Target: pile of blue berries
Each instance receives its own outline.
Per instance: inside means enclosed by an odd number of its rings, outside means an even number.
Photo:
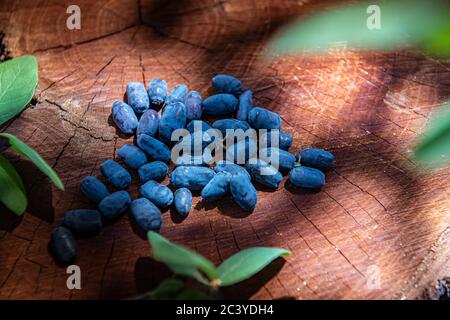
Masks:
[[[126,144],[117,151],[117,156],[127,167],[137,171],[141,181],[140,198],[132,200],[126,190],[132,179],[127,169],[114,160],[107,160],[101,164],[100,170],[107,181],[116,191],[111,193],[107,186],[94,176],[87,176],[81,181],[80,188],[83,194],[97,206],[97,210],[79,209],[65,212],[61,225],[52,231],[50,247],[57,261],[64,264],[72,262],[77,256],[77,247],[74,235],[98,233],[102,229],[104,221],[116,220],[129,210],[136,223],[144,232],[160,230],[162,220],[161,211],[173,205],[179,215],[186,218],[192,207],[192,191],[200,191],[205,202],[216,201],[231,193],[233,200],[244,210],[252,211],[257,203],[257,193],[253,181],[275,190],[283,179],[282,173],[289,173],[289,182],[298,188],[319,189],[326,183],[323,169],[330,167],[334,161],[334,155],[322,149],[308,148],[301,150],[297,157],[288,151],[292,143],[292,136],[281,129],[281,119],[278,114],[261,107],[253,106],[251,89],[244,91],[241,81],[230,75],[220,74],[212,78],[212,84],[218,92],[204,100],[197,91],[189,91],[185,84],[175,86],[169,94],[167,82],[157,78],[151,80],[147,91],[144,84],[135,82],[129,83],[127,87],[127,102],[115,101],[112,107],[112,117],[118,129],[126,135],[136,134],[136,145]],[[262,137],[268,155],[276,151],[280,164],[277,169],[262,159],[253,161],[246,157],[242,166],[236,161],[220,160],[211,169],[208,164],[191,161],[176,163],[170,175],[170,183],[174,192],[167,186],[160,183],[170,173],[168,164],[171,160],[172,132],[183,127],[193,134],[195,126],[205,132],[210,128],[218,130],[225,136],[227,129],[268,129]],[[235,151],[241,149],[248,151],[250,141],[237,141],[231,148]],[[201,119],[203,115],[214,117],[234,115],[235,118],[219,119],[209,124]],[[275,129],[278,136],[278,148],[271,146],[271,137]],[[210,142],[202,135],[202,148]],[[263,168],[270,173],[261,174]],[[162,108],[161,117],[157,112]],[[184,137],[179,143],[185,143]]]

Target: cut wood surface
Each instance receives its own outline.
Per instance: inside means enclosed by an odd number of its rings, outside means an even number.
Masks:
[[[395,299],[420,297],[423,289],[449,273],[450,248],[449,244],[450,174],[448,168],[429,172],[418,171],[410,159],[414,143],[423,130],[437,106],[450,96],[450,61],[434,60],[413,52],[381,53],[361,53],[338,49],[323,56],[282,57],[269,61],[264,59],[264,48],[276,29],[298,15],[307,15],[330,7],[336,1],[270,1],[258,0],[176,1],[80,0],[81,30],[67,30],[66,25],[68,1],[26,1],[0,1],[0,30],[5,33],[4,43],[11,57],[34,53],[39,60],[39,84],[33,105],[0,129],[18,136],[38,151],[59,174],[66,187],[64,192],[57,190],[32,164],[7,152],[17,167],[27,187],[30,204],[26,214],[20,218],[0,207],[0,299],[72,299],[127,298],[149,290],[170,273],[165,267],[152,261],[150,245],[136,230],[129,216],[105,227],[98,237],[78,239],[79,253],[76,263],[82,271],[82,290],[68,290],[66,269],[55,264],[47,249],[51,230],[60,223],[64,210],[93,206],[79,193],[79,182],[86,175],[100,175],[99,164],[115,156],[116,149],[133,139],[119,135],[110,118],[112,101],[123,98],[127,81],[142,81],[147,84],[152,77],[166,78],[170,87],[183,82],[204,96],[211,94],[210,79],[215,73],[230,73],[240,78],[246,87],[254,90],[255,103],[278,112],[283,120],[283,129],[294,135],[293,154],[307,146],[323,147],[336,155],[336,164],[326,174],[328,184],[318,193],[296,190],[284,181],[275,193],[258,187],[258,205],[252,214],[244,213],[228,198],[206,208],[197,194],[194,199],[194,208],[187,219],[180,221],[168,211],[164,213],[161,234],[173,241],[189,246],[217,263],[242,249],[254,246],[275,246],[289,249],[293,254],[284,262],[280,259],[249,280],[223,291],[226,298],[364,299],[368,298]],[[137,197],[139,186],[136,175],[130,192]]]

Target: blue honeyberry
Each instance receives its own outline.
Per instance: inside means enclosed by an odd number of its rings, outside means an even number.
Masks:
[[[238,205],[240,207],[244,210],[248,211],[252,211],[256,207],[257,201],[257,195],[256,190],[250,180],[246,175],[239,173],[231,176],[230,181],[230,189],[232,196],[234,200]]]
[[[176,101],[180,102],[184,102],[187,94],[188,93],[188,89],[186,85],[184,84],[179,84],[174,87],[170,93],[170,94],[166,100],[166,105],[169,104],[170,104]]]
[[[76,209],[74,210],[66,211],[64,214],[62,224],[65,227],[78,234],[93,233],[91,234],[98,233],[103,227],[102,223],[100,211],[89,209]]]
[[[215,88],[219,91],[223,93],[237,94],[241,92],[242,86],[242,85],[241,81],[233,76],[225,74],[218,74],[212,78],[212,83]]]
[[[170,161],[171,157],[171,152],[169,148],[165,144],[153,137],[146,134],[142,134],[137,137],[137,143],[139,147],[143,150],[150,156],[152,160],[157,161],[162,161],[166,162]]]
[[[103,217],[109,220],[113,220],[116,219],[126,212],[131,202],[131,199],[129,195],[126,191],[117,191],[102,200],[99,205],[98,208]]]
[[[204,200],[208,202],[217,200],[222,198],[228,193],[231,174],[227,172],[219,172],[211,179],[201,192],[201,195]]]
[[[294,166],[296,162],[296,157],[288,151],[277,148],[271,147],[269,148],[264,148],[260,149],[260,158],[267,162],[276,167],[283,172],[287,172],[291,170]],[[269,161],[274,159],[276,161]]]
[[[153,203],[160,208],[165,208],[171,205],[173,201],[173,194],[171,190],[166,186],[155,181],[151,180],[141,186],[140,191],[141,195],[149,200]]]
[[[149,99],[152,107],[159,109],[165,102],[168,94],[168,86],[166,81],[158,78],[154,78],[149,82],[148,93]]]
[[[145,85],[139,82],[130,82],[127,86],[127,97],[128,105],[131,106],[135,113],[141,114],[149,108],[149,97]]]
[[[250,125],[245,121],[243,121],[235,119],[220,119],[212,123],[212,128],[217,129],[225,136],[226,134],[226,130],[233,130],[241,129],[245,132],[246,130],[250,129]]]
[[[144,183],[150,180],[161,181],[164,179],[167,174],[169,170],[168,165],[161,161],[154,161],[144,165],[138,169],[138,173],[141,180]]]
[[[275,141],[275,143],[278,143],[278,148],[285,150],[287,150],[291,147],[293,140],[292,136],[288,133],[284,131],[275,129],[274,130],[270,130],[260,136],[260,143],[265,142],[265,147],[272,147],[272,136],[274,137]],[[276,141],[277,135],[278,137],[278,141]],[[277,145],[273,145],[274,148]]]
[[[152,231],[159,231],[161,227],[162,221],[162,216],[161,212],[158,207],[154,205],[151,201],[145,198],[138,198],[131,203],[131,212],[133,217],[140,229],[141,229],[145,232]]]
[[[174,200],[175,208],[177,212],[180,216],[184,217],[188,216],[189,213],[192,207],[192,200],[193,200],[191,191],[189,189],[185,188],[179,188],[181,189],[177,189],[174,193]]]
[[[249,159],[257,156],[257,150],[258,152],[257,146],[253,139],[247,137],[232,145],[226,149],[226,159],[235,163],[244,165]]]
[[[158,130],[159,126],[159,121],[160,121],[158,113],[154,110],[153,109],[149,109],[143,113],[139,120],[138,126],[137,129],[137,136],[138,136],[142,134],[146,134],[151,136],[155,136]]]
[[[283,178],[282,174],[275,168],[264,161],[260,159],[250,159],[246,166],[247,171],[249,172],[253,180],[269,188],[273,189],[277,189],[279,185]]]
[[[206,115],[214,115],[216,116],[229,114],[235,112],[238,102],[237,98],[231,94],[221,93],[223,94],[216,94],[209,97],[204,100],[202,105],[203,111]]]
[[[110,184],[119,189],[125,189],[130,185],[131,181],[131,176],[129,172],[118,163],[115,161],[110,159],[103,162],[100,167],[102,173],[107,179]]]
[[[317,169],[304,166],[299,166],[301,167],[296,167],[292,169],[289,175],[289,180],[294,186],[302,188],[313,189],[320,189],[325,183],[325,176],[323,172]]]
[[[200,94],[196,91],[189,91],[185,98],[184,103],[186,107],[186,118],[187,122],[194,120],[200,119],[202,115],[202,98]]]
[[[225,160],[221,160],[219,161],[218,161],[214,168],[214,171],[218,173],[221,172],[227,172],[233,175],[240,173],[246,175],[250,180],[251,176],[250,175],[245,168],[238,165],[230,161]]]
[[[255,129],[279,129],[281,126],[281,118],[277,113],[273,112],[261,107],[253,107],[249,112],[247,122]]]
[[[299,152],[298,157],[299,160],[302,165],[319,169],[324,169],[330,167],[333,163],[335,159],[334,155],[326,150],[315,148],[305,148]]]
[[[97,204],[107,196],[111,194],[110,193],[108,189],[100,180],[93,176],[87,176],[81,181],[80,186],[80,188],[83,194],[91,201],[96,204]]]
[[[252,107],[253,96],[251,90],[248,90],[244,92],[239,96],[239,101],[236,114],[236,118],[239,120],[243,121],[247,121],[248,119],[248,114]]]
[[[195,132],[195,130],[200,130],[204,132],[205,132],[210,129],[211,129],[211,127],[207,122],[200,120],[192,120],[187,124],[186,128],[191,134]]]
[[[78,249],[77,244],[74,237],[70,230],[64,227],[60,226],[53,230],[51,234],[50,249],[56,261],[62,264],[66,265],[72,263],[76,258]]]
[[[135,113],[131,107],[127,104],[121,101],[114,101],[112,108],[112,117],[115,123],[120,131],[126,134],[132,134],[136,129],[138,125],[138,120]]]
[[[164,108],[159,124],[159,136],[162,141],[167,144],[172,143],[172,134],[176,129],[180,129],[186,127],[186,108],[183,102],[178,101],[174,101],[174,102],[167,104]]]
[[[176,188],[180,188],[184,187],[190,190],[199,190],[203,189],[206,184],[214,177],[215,173],[213,170],[207,167],[199,166],[177,166],[170,175],[170,181],[172,185]]]
[[[118,150],[117,155],[120,159],[121,159],[131,168],[136,170],[138,169],[147,162],[147,158],[144,152],[139,148],[133,145],[129,144],[125,144]]]

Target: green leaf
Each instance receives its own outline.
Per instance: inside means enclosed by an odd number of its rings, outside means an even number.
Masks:
[[[426,39],[424,41],[421,45],[425,52],[432,56],[439,58],[445,58],[450,57],[450,16],[446,26],[436,32]]]
[[[290,255],[290,251],[281,248],[259,247],[247,249],[241,251],[225,260],[217,269],[217,278],[219,282],[219,285],[224,286],[232,285],[249,278],[261,270],[277,258],[281,256],[286,256]]]
[[[166,279],[159,284],[158,287],[151,292],[151,296],[156,299],[166,299],[174,297],[176,295],[181,292],[184,287],[184,283],[180,280],[175,278],[168,278],[170,279]]]
[[[450,101],[448,101],[441,106],[439,111],[434,115],[423,136],[419,141],[415,151],[415,159],[421,164],[428,168],[432,168],[441,166],[450,163]]]
[[[22,111],[26,105],[30,102],[34,94],[38,81],[38,66],[36,58],[30,55],[24,56],[12,59],[0,64],[0,125],[1,125]]]
[[[349,47],[380,50],[391,50],[418,45],[435,35],[439,30],[443,30],[450,19],[450,13],[447,6],[443,5],[440,1],[371,1],[364,4],[342,6],[313,16],[309,18],[298,20],[275,38],[270,46],[270,53],[275,54],[306,52],[310,51],[315,52],[326,50],[335,43],[344,43]],[[377,8],[370,5],[375,5],[379,7],[381,25],[379,29],[369,28],[368,22],[372,27]]]
[[[208,260],[194,251],[179,245],[174,244],[162,236],[155,232],[149,230],[147,236],[152,247],[153,256],[156,260],[166,264],[177,274],[192,277],[203,283],[209,283],[202,275],[200,271],[206,274],[210,279],[214,279],[216,274],[216,269],[212,262]]]
[[[64,190],[64,187],[62,182],[55,171],[49,166],[46,162],[37,152],[22,141],[13,135],[6,133],[0,133],[0,137],[4,137],[4,138],[8,139],[12,149],[17,153],[30,160],[45,174],[50,178],[59,189]]]
[[[5,206],[18,215],[22,215],[26,209],[27,205],[27,200],[23,183],[20,177],[15,169],[9,161],[0,154],[0,200]]]

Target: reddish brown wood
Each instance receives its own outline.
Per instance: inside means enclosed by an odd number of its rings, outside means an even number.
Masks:
[[[430,59],[411,52],[380,54],[337,50],[321,57],[285,57],[270,61],[263,60],[262,50],[276,27],[297,15],[323,10],[329,3],[313,2],[231,0],[207,1],[79,1],[82,13],[82,30],[70,31],[65,28],[67,1],[0,1],[0,29],[6,33],[5,43],[12,57],[32,52],[38,57],[40,77],[36,103],[1,129],[17,135],[38,150],[60,175],[66,186],[66,192],[59,191],[29,163],[10,154],[25,180],[31,202],[27,213],[20,220],[3,209],[0,215],[0,299],[73,299],[126,298],[149,289],[169,273],[164,267],[151,261],[149,244],[136,234],[127,217],[105,228],[98,237],[79,240],[80,252],[77,262],[82,270],[82,290],[67,291],[65,269],[56,265],[46,250],[50,233],[67,209],[90,206],[78,192],[80,178],[89,174],[99,175],[99,163],[114,156],[116,149],[128,141],[118,134],[109,117],[112,101],[122,98],[128,81],[148,81],[153,77],[166,78],[170,86],[183,82],[207,96],[211,76],[218,72],[232,73],[242,79],[246,86],[254,90],[257,103],[280,113],[284,120],[283,128],[295,136],[293,153],[306,146],[318,146],[331,150],[337,157],[336,165],[327,174],[327,186],[319,193],[310,193],[294,190],[285,184],[276,192],[258,191],[259,201],[256,210],[250,215],[245,214],[229,199],[206,209],[195,196],[195,209],[183,223],[172,221],[170,212],[165,213],[162,234],[170,239],[194,248],[217,263],[241,249],[253,246],[278,246],[288,248],[294,253],[284,265],[279,261],[248,281],[225,291],[225,297],[260,299],[290,297],[301,299],[420,298],[424,287],[449,273],[449,240],[450,176],[447,168],[430,173],[418,171],[409,159],[415,139],[423,130],[432,112],[450,93],[450,62]],[[367,285],[370,273],[377,268],[381,271],[381,289],[370,290]],[[136,196],[138,184],[130,188]]]

